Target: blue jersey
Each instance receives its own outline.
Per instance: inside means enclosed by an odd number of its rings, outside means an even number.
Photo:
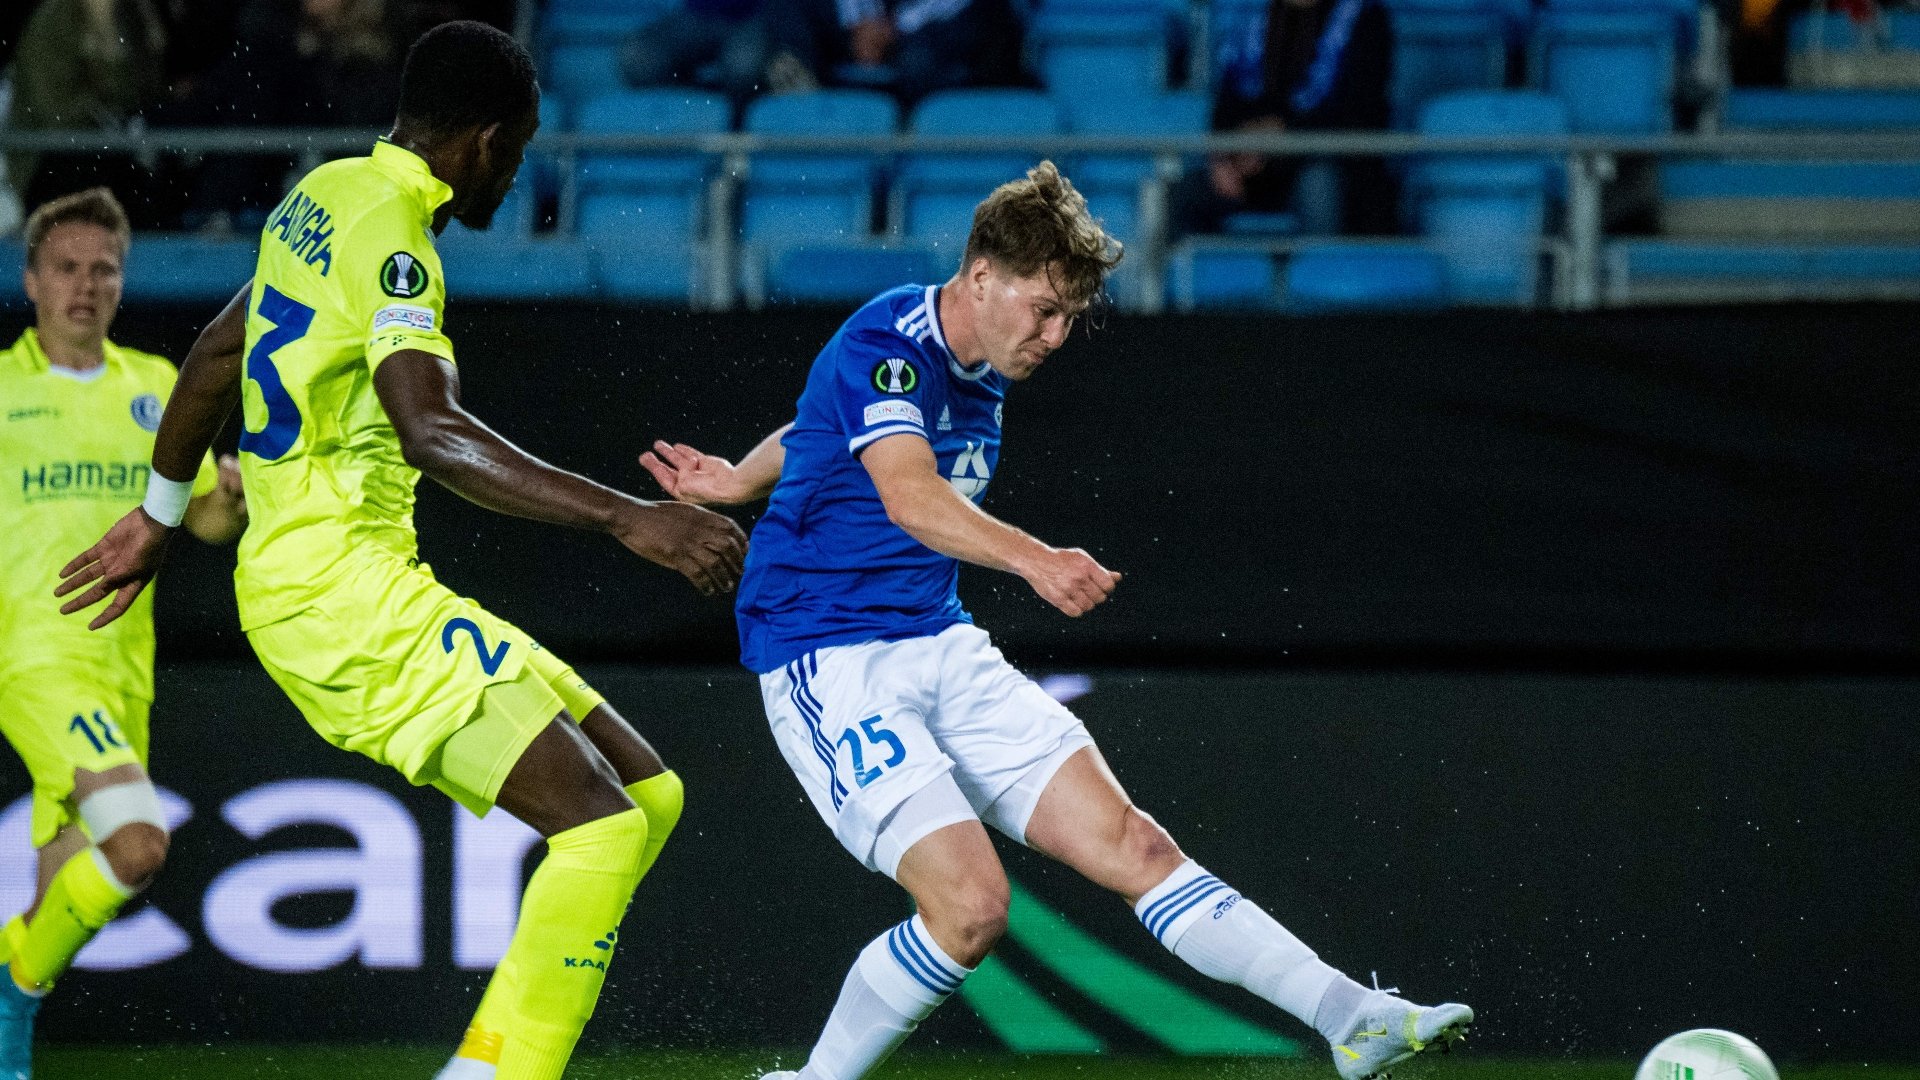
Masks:
[[[928,439],[941,471],[959,491],[977,503],[983,498],[998,458],[1002,404],[1008,381],[984,363],[963,369],[948,347],[938,317],[939,286],[903,286],[880,295],[850,317],[815,359],[797,406],[796,422],[782,440],[786,459],[766,512],[754,530],[736,604],[744,665],[767,673],[818,647],[934,634],[957,622],[972,621],[957,599],[958,560],[929,549],[892,523],[859,455],[870,443],[899,433]]]

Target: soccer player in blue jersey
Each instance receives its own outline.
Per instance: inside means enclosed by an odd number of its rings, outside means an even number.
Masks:
[[[659,443],[641,461],[673,497],[695,503],[741,503],[772,494],[753,535],[736,605],[744,663],[759,674],[766,711],[781,751],[835,837],[865,866],[893,878],[912,895],[919,913],[879,934],[858,956],[806,1066],[765,1080],[853,1080],[865,1076],[966,979],[1006,929],[1008,882],[983,824],[1057,859],[1125,898],[1162,945],[1206,975],[1244,987],[1314,1027],[1331,1042],[1336,1069],[1347,1080],[1373,1077],[1422,1049],[1460,1039],[1474,1013],[1458,1003],[1424,1008],[1347,979],[1251,901],[1189,859],[1154,819],[1131,803],[1080,721],[1006,661],[955,596],[959,561],[1016,573],[1067,616],[1082,616],[1107,599],[1120,579],[1083,550],[1054,548],[979,509],[999,460],[1003,397],[1038,369],[1099,292],[1120,254],[1066,178],[1044,161],[1023,180],[1003,185],[977,208],[960,271],[943,285],[898,287],[856,311],[814,361],[792,424],[768,437],[737,465],[682,444]]]

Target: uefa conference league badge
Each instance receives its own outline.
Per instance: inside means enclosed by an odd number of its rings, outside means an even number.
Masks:
[[[875,388],[883,393],[896,394],[910,394],[916,389],[918,381],[917,372],[906,359],[897,357],[884,360],[873,370],[872,381]]]
[[[424,266],[411,253],[397,252],[388,257],[380,271],[380,286],[387,295],[402,299],[418,297],[426,291],[429,283],[429,276]]]

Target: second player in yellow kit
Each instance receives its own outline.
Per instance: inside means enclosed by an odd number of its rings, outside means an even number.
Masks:
[[[40,866],[34,902],[0,931],[0,958],[11,977],[0,977],[0,1077],[30,1076],[32,1032],[40,1001],[86,945],[161,868],[168,848],[168,824],[147,770],[155,638],[150,594],[143,594],[124,619],[96,633],[63,616],[49,591],[65,553],[90,541],[145,494],[153,441],[177,374],[167,359],[115,344],[106,337],[118,308],[130,235],[124,210],[104,187],[49,200],[27,222],[25,286],[36,320],[0,358],[0,522],[4,522],[8,554],[0,566],[0,730],[25,764],[33,781],[31,839]],[[245,524],[237,471],[202,454],[183,515],[189,530],[209,542],[229,542]]]
[[[250,486],[252,522],[239,554],[236,589],[243,626],[264,667],[322,736],[445,791],[478,813],[495,802],[548,838],[548,854],[526,887],[518,928],[444,1079],[548,1080],[559,1076],[596,1001],[629,898],[680,814],[680,781],[623,719],[524,632],[439,584],[419,561],[413,524],[414,488],[422,473],[498,512],[607,532],[637,554],[680,572],[706,593],[729,591],[738,579],[745,537],[728,518],[681,504],[644,502],[531,458],[464,411],[445,321],[445,285],[432,237],[452,219],[484,229],[507,192],[539,119],[532,61],[514,39],[480,23],[453,22],[427,32],[408,55],[396,128],[368,157],[327,163],[304,178],[267,220],[254,284],[206,329],[190,354],[155,443],[149,502],[67,566],[68,612],[114,597],[94,625],[112,621],[156,572],[188,455],[205,450],[235,401],[243,402],[242,469]]]

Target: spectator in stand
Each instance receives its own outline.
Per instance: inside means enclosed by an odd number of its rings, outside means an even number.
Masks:
[[[1268,9],[1222,37],[1216,60],[1218,81],[1211,126],[1217,131],[1353,130],[1386,128],[1389,117],[1387,90],[1392,48],[1390,23],[1380,0],[1273,0]],[[1243,212],[1270,213],[1315,209],[1296,205],[1305,165],[1300,159],[1237,153],[1212,155],[1203,171],[1190,174],[1175,188],[1173,205],[1175,226],[1185,232],[1219,232],[1228,216]],[[1302,217],[1334,219],[1310,224],[1337,225],[1344,232],[1379,233],[1396,231],[1395,189],[1384,163],[1375,157],[1339,161],[1337,211],[1306,212]]]
[[[774,92],[802,91],[825,85],[875,86],[890,89],[909,104],[935,90],[972,85],[991,85],[1019,81],[1020,24],[1007,0],[767,0],[765,8],[774,51],[766,82]]]
[[[156,113],[155,122],[176,126],[379,127],[390,118],[399,98],[400,52],[383,0],[250,0],[238,17],[234,48],[180,101]],[[281,198],[292,160],[284,157],[218,156],[207,159],[184,219],[188,228],[250,231]]]
[[[621,55],[622,76],[629,85],[639,87],[673,84],[712,84],[740,102],[760,91],[769,56],[769,36],[759,0],[689,0],[634,32],[623,45]],[[715,67],[710,79],[701,79],[709,64]]]
[[[87,130],[113,131],[125,128],[132,119],[161,99],[164,92],[165,22],[155,0],[44,0],[25,22],[12,68],[13,96],[7,127],[20,131]],[[143,218],[144,171],[129,158],[94,154],[42,154],[19,150],[8,155],[8,176],[26,205],[37,205],[54,197],[97,185],[106,185],[126,204],[137,222]]]

